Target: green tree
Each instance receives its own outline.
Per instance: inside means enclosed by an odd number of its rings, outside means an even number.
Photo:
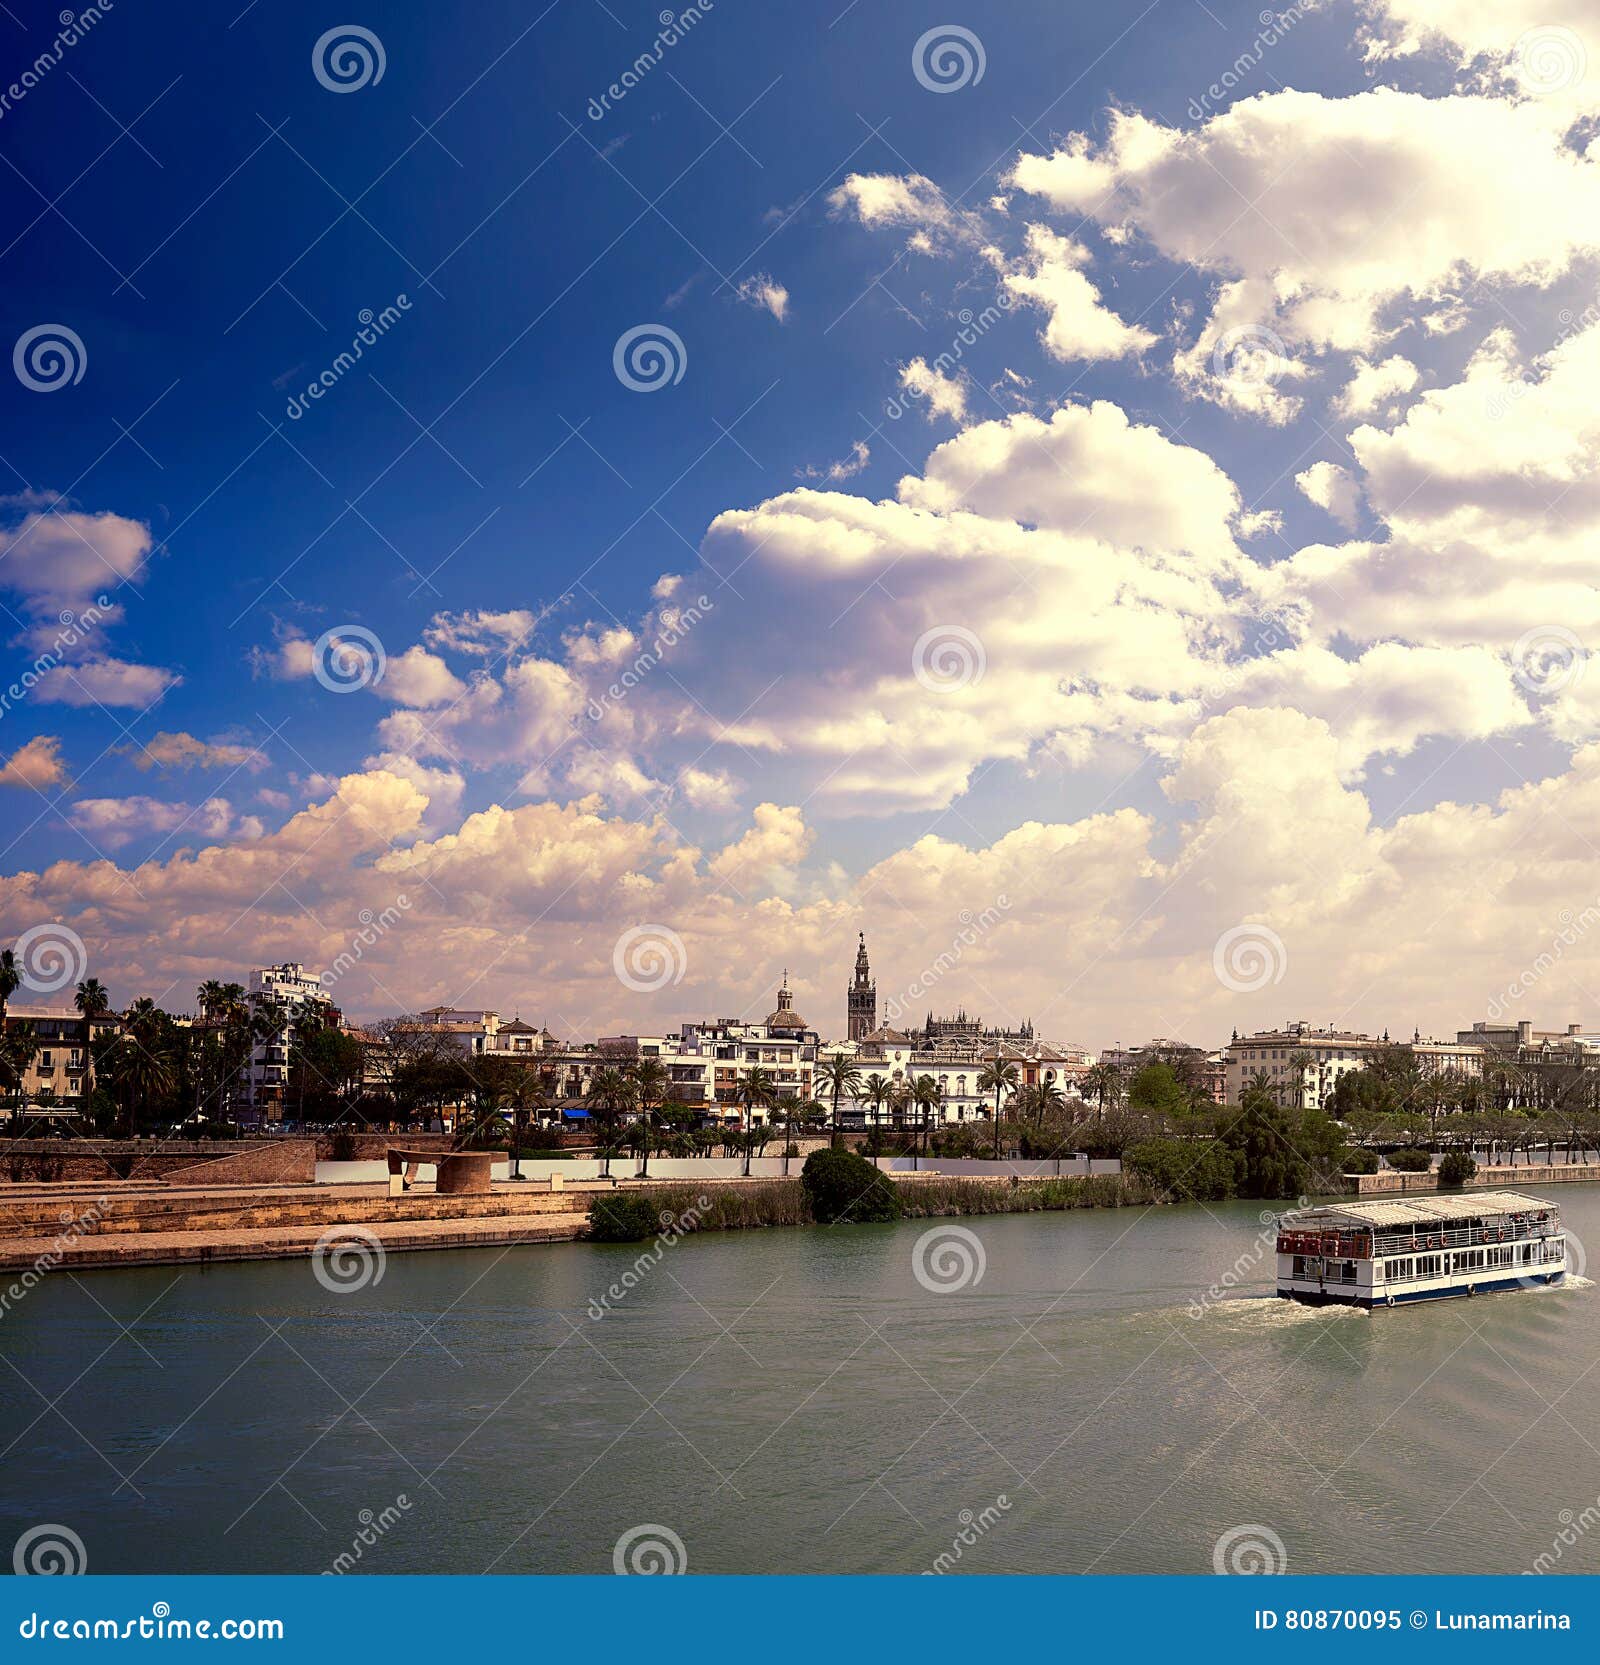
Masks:
[[[853,1152],[830,1149],[813,1151],[802,1168],[801,1185],[813,1219],[821,1224],[860,1223],[898,1219],[902,1211],[900,1198],[892,1181],[881,1170]]]
[[[918,1126],[913,1139],[920,1138],[924,1144],[932,1119],[942,1106],[943,1094],[938,1082],[930,1075],[925,1074],[918,1077],[910,1084],[910,1098],[917,1111]]]
[[[1128,1171],[1137,1174],[1174,1201],[1202,1201],[1225,1200],[1237,1195],[1244,1161],[1239,1153],[1212,1139],[1157,1138],[1141,1141],[1126,1149],[1123,1160]]]
[[[1238,1190],[1245,1197],[1278,1198],[1302,1196],[1309,1188],[1309,1167],[1298,1142],[1298,1118],[1266,1091],[1252,1087],[1242,1094],[1237,1115],[1227,1120],[1224,1141],[1244,1160]]]
[[[640,1177],[647,1177],[652,1133],[652,1110],[664,1099],[669,1078],[665,1067],[657,1058],[643,1058],[631,1066],[629,1072],[641,1118],[643,1138]]]
[[[747,1132],[755,1130],[755,1111],[771,1106],[776,1097],[776,1087],[770,1072],[761,1068],[752,1068],[738,1081],[735,1094],[735,1101],[741,1108],[742,1129]]]
[[[603,1174],[608,1177],[617,1136],[632,1106],[633,1086],[620,1069],[607,1065],[594,1071],[590,1081],[587,1103],[592,1119],[599,1123],[601,1152],[603,1159]]]
[[[817,1086],[827,1094],[831,1103],[831,1140],[836,1144],[840,1142],[839,1120],[839,1104],[841,1096],[848,1095],[853,1101],[859,1094],[862,1083],[862,1073],[854,1061],[842,1052],[836,1052],[821,1062],[816,1075]]]
[[[1000,1131],[1003,1099],[1007,1095],[1016,1091],[1019,1079],[1016,1067],[1003,1059],[997,1054],[996,1058],[985,1065],[978,1077],[977,1084],[980,1093],[994,1093],[994,1157],[997,1161],[1000,1156]]]
[[[1189,1109],[1190,1101],[1170,1065],[1158,1060],[1144,1065],[1135,1074],[1129,1086],[1128,1101],[1131,1107],[1148,1110],[1163,1116],[1180,1117]]]

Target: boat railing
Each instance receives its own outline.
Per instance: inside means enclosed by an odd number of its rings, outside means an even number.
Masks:
[[[1559,1223],[1545,1222],[1531,1227],[1508,1224],[1504,1227],[1460,1229],[1428,1231],[1418,1226],[1414,1231],[1377,1234],[1374,1244],[1374,1256],[1409,1253],[1419,1250],[1464,1248],[1515,1242],[1542,1241],[1560,1233]]]

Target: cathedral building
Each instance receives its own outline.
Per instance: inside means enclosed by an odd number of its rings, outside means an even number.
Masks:
[[[987,1026],[961,1009],[952,1017],[936,1017],[931,1010],[923,1026],[906,1030],[878,1022],[877,994],[862,933],[852,979],[847,986],[847,1041],[842,1047],[821,1047],[823,1056],[839,1051],[852,1058],[864,1081],[875,1074],[897,1090],[922,1075],[932,1076],[942,1093],[942,1121],[959,1122],[985,1114],[992,1100],[977,1087],[985,1066],[997,1058],[1016,1067],[1019,1086],[1055,1085],[1070,1094],[1092,1059],[1082,1047],[1057,1047],[1039,1040],[1030,1020],[1015,1029]],[[841,1105],[841,1119],[846,1126],[864,1126],[879,1118],[899,1125],[904,1109],[873,1108],[862,1099],[851,1105]]]

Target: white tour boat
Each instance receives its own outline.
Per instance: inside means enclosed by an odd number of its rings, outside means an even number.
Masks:
[[[1557,1205],[1503,1190],[1460,1194],[1416,1194],[1319,1206],[1290,1213],[1280,1221],[1277,1239],[1277,1293],[1284,1298],[1312,1304],[1343,1304],[1372,1307],[1560,1283],[1566,1275],[1566,1248]]]

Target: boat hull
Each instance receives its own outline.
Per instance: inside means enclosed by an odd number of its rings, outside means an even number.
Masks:
[[[1477,1295],[1561,1284],[1565,1279],[1565,1269],[1513,1278],[1488,1279],[1468,1284],[1444,1286],[1377,1296],[1354,1292],[1346,1293],[1327,1290],[1297,1290],[1280,1288],[1277,1292],[1281,1298],[1310,1306],[1354,1306],[1368,1310],[1456,1298],[1471,1298]]]

